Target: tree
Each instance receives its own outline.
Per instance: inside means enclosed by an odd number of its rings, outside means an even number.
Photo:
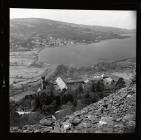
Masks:
[[[96,83],[93,82],[92,84],[91,91],[94,92],[96,91]]]
[[[98,92],[92,93],[94,92],[90,92],[90,97],[92,102],[97,102],[100,98]]]
[[[79,93],[83,93],[83,91],[84,93],[83,88],[81,83],[78,88]]]
[[[120,89],[126,87],[126,84],[123,78],[121,77],[120,77],[117,82],[115,86],[115,89]]]

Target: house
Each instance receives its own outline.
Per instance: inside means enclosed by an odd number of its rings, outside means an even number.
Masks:
[[[67,89],[68,88],[64,80],[60,77],[58,77],[55,82],[56,82],[56,83],[58,87],[62,92],[63,89]]]
[[[104,85],[106,88],[110,88],[113,82],[113,79],[110,77],[106,78],[104,78],[103,81]]]
[[[92,78],[97,79],[103,79],[104,75],[104,74],[100,75],[96,75]]]

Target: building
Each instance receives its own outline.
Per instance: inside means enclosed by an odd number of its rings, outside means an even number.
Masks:
[[[56,80],[56,83],[58,87],[62,92],[63,89],[67,89],[68,88],[64,80],[60,77],[59,76]]]
[[[105,78],[103,79],[103,83],[105,88],[111,88],[111,87],[113,83],[113,79],[110,77]]]

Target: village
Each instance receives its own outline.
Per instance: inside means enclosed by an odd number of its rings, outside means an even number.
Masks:
[[[97,66],[90,67],[90,70],[79,68],[73,68],[62,65],[50,65],[43,63],[38,62],[38,54],[41,49],[35,49],[31,51],[23,51],[11,52],[10,55],[10,103],[14,104],[15,112],[18,113],[19,117],[22,118],[26,117],[26,115],[31,115],[37,112],[41,115],[47,116],[52,115],[57,119],[61,119],[67,115],[69,115],[78,110],[80,110],[89,105],[96,102],[122,88],[128,85],[131,81],[135,74],[135,72],[133,72],[134,66],[132,68],[127,65],[127,66],[123,68],[127,70],[122,71],[117,69],[117,70],[110,71],[110,69],[106,72],[99,71]],[[19,123],[23,121],[19,119]],[[94,70],[97,69],[97,72]],[[133,65],[131,62],[131,66]]]
[[[45,80],[45,77],[42,77],[42,83],[39,85],[41,85],[36,92],[31,93],[33,94],[20,96],[20,100],[28,98],[32,99],[30,105],[31,103],[30,110],[28,107],[28,110],[34,111],[39,107],[37,101],[44,93],[46,97],[46,98],[50,98],[52,95],[53,99],[52,101],[48,101],[51,103],[44,102],[44,105],[41,106],[47,105],[48,107],[46,108],[49,108],[52,103],[54,103],[54,99],[55,100],[60,103],[56,105],[60,105],[63,103],[72,102],[70,103],[74,104],[74,98],[77,103],[77,98],[83,96],[83,94],[90,92],[91,88],[92,89],[94,93],[92,94],[95,94],[95,92],[104,92],[108,91],[108,93],[106,96],[111,92],[112,92],[115,90],[125,86],[125,82],[123,78],[114,78],[114,80],[110,77],[103,74],[99,76],[94,76],[93,79],[79,80],[72,80],[66,81],[61,78],[62,77],[57,77],[57,79],[53,82],[51,82],[47,80]],[[26,114],[27,112],[28,111],[24,108],[22,108],[22,111],[18,111],[16,112],[19,114]],[[88,91],[85,91],[85,90],[87,86],[91,86],[92,87],[88,87]],[[72,90],[73,92],[74,87],[76,87],[74,95],[73,94]],[[48,115],[48,109],[43,113],[47,113]],[[43,108],[39,108],[42,110],[43,111]],[[55,99],[57,99],[58,97],[59,101]],[[57,110],[56,110],[57,112],[59,111]],[[28,112],[28,113],[32,113],[30,112]],[[77,89],[77,93],[76,91]],[[36,95],[36,99],[35,97]],[[13,99],[15,99],[14,97]],[[46,100],[45,98],[44,100]],[[21,108],[19,109],[21,110]]]

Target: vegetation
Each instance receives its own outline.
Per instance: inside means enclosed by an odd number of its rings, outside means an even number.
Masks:
[[[115,87],[115,89],[118,89],[126,87],[126,86],[125,82],[123,78],[119,78],[119,79],[116,84]]]
[[[99,81],[89,81],[88,83],[84,85],[84,89],[81,84],[74,84],[71,86],[69,86],[68,90],[63,93],[61,93],[54,88],[50,85],[47,89],[43,90],[39,95],[30,95],[26,96],[23,100],[17,103],[13,102],[10,103],[10,124],[14,126],[18,126],[26,124],[32,124],[36,122],[45,114],[53,114],[58,110],[62,110],[62,107],[67,105],[70,106],[68,110],[63,108],[64,111],[61,116],[71,113],[77,110],[79,110],[86,106],[90,104],[98,101],[104,97],[110,95],[108,94],[113,93],[113,89],[107,90],[109,91],[104,91],[103,84],[103,82]],[[115,63],[109,64],[111,63],[102,63],[97,65],[97,67],[87,67],[76,68],[65,65],[58,65],[54,72],[49,79],[51,80],[51,81],[55,79],[59,76],[66,80],[77,72],[78,77],[84,76],[84,74],[88,73],[93,75],[98,69],[100,73],[101,72],[107,70],[110,65],[114,64]],[[20,116],[16,113],[16,108],[25,108],[30,109],[36,111],[40,111],[37,113],[41,114],[39,116],[35,113],[34,119],[32,121],[30,114],[26,115]],[[116,84],[115,86],[115,90],[117,90],[126,86],[123,78],[120,78]],[[133,84],[135,81],[135,75],[132,80]],[[117,63],[113,66],[117,66],[120,70],[120,66],[119,68]],[[113,69],[112,65],[109,69]],[[69,102],[72,105],[68,105]]]

